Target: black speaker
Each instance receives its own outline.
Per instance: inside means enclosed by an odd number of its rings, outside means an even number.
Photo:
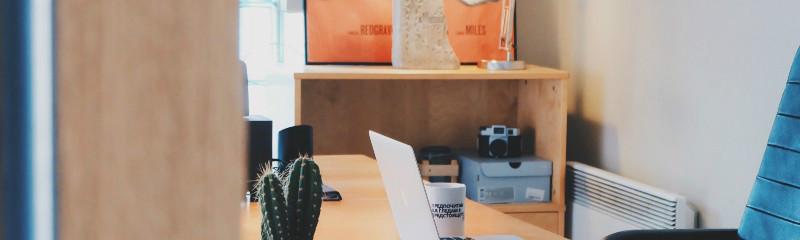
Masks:
[[[282,171],[283,167],[288,165],[292,161],[302,155],[306,155],[313,158],[313,130],[311,126],[307,125],[300,125],[291,127],[281,130],[278,134],[278,159],[281,163],[279,167]]]
[[[248,116],[244,118],[248,121],[248,133],[249,131],[248,146],[247,173],[247,190],[252,191],[256,180],[261,169],[266,167],[272,159],[272,121],[266,117],[260,116]],[[255,196],[255,194],[251,194],[251,196]]]

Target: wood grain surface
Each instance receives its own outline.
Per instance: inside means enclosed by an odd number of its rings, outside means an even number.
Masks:
[[[244,185],[245,128],[242,118],[242,88],[240,70],[237,60],[238,1],[187,0],[167,1],[151,0],[74,0],[57,2],[57,11],[58,163],[58,193],[59,239],[70,240],[103,239],[236,239],[238,235],[238,206]]]
[[[314,239],[395,239],[399,238],[377,164],[375,160],[362,155],[339,155],[337,156],[320,156],[314,157],[320,167],[324,182],[338,190],[343,195],[343,200],[338,202],[323,202],[320,219]],[[473,236],[503,234],[512,234],[529,240],[564,239],[562,237],[521,220],[472,201],[466,199],[465,222],[465,231],[468,236]],[[241,240],[255,240],[260,239],[260,226],[261,216],[257,203],[245,204],[241,209]],[[552,221],[552,218],[543,218],[544,221]]]
[[[551,203],[558,207],[554,209],[562,214],[559,220],[558,233],[563,234],[565,223],[565,186],[566,162],[567,106],[566,81],[554,80],[545,80],[541,81],[521,81],[519,88],[519,107],[517,115],[518,119],[517,124],[524,131],[534,129],[535,136],[534,140],[535,154],[541,158],[553,161],[551,188]],[[508,208],[514,212],[525,212],[521,206]]]
[[[462,65],[459,69],[451,70],[398,69],[390,66],[352,66],[330,65],[318,65],[314,66],[306,66],[303,72],[295,73],[295,79],[302,80],[362,80],[366,79],[381,80],[521,80],[548,79],[561,80],[569,78],[569,73],[561,70],[532,65],[528,65],[525,70],[496,71],[489,71],[485,69],[481,69],[473,65]]]
[[[524,213],[508,213],[508,215],[519,219],[537,226],[548,231],[555,233],[559,232],[561,227],[560,219],[559,215],[562,213],[556,212],[526,212]]]
[[[301,81],[302,94],[301,123],[314,126],[315,153],[324,154],[358,154],[373,155],[367,132],[373,130],[407,143],[415,147],[431,145],[445,145],[458,149],[474,149],[477,134],[480,126],[494,124],[515,125],[517,117],[517,81],[512,80],[498,81],[380,81],[362,80],[340,81],[309,81]]]

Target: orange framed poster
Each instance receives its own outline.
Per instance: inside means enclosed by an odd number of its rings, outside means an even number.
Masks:
[[[391,64],[392,0],[305,0],[306,28],[306,64]],[[447,20],[449,40],[461,62],[465,64],[473,64],[483,59],[506,59],[506,52],[498,49],[502,5],[499,1],[476,6],[467,6],[459,0],[443,0]]]

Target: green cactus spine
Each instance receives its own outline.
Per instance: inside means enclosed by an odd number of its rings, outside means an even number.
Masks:
[[[291,240],[288,228],[288,218],[285,199],[280,181],[273,173],[269,172],[262,175],[257,186],[257,195],[263,217],[261,231],[263,240]]]
[[[320,212],[322,193],[322,183],[321,178],[317,164],[311,158],[301,157],[293,162],[287,169],[288,173],[288,177],[284,181],[289,181],[284,183],[284,190],[286,198],[288,215],[290,220],[289,225],[290,231],[294,239],[313,239]]]
[[[278,178],[269,168],[264,168],[256,186],[256,192],[263,216],[262,223],[262,240],[290,240],[313,239],[320,213],[322,198],[322,182],[319,168],[313,160],[307,157],[300,157],[285,168]]]

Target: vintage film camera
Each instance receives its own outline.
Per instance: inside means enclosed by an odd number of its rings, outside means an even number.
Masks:
[[[481,126],[477,141],[478,155],[481,157],[495,158],[516,157],[521,156],[521,139],[519,130],[516,128],[509,128],[504,125],[492,125],[490,126]]]

